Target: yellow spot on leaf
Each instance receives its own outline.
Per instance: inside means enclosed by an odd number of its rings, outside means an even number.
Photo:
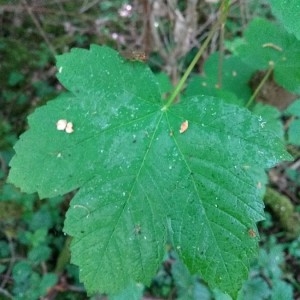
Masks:
[[[256,233],[253,229],[249,229],[248,231],[248,235],[252,238],[255,238],[256,237]]]
[[[188,128],[189,124],[187,120],[185,121],[181,124],[179,132],[182,133],[184,133]]]

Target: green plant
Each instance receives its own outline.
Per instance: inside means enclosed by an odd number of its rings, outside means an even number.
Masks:
[[[288,143],[295,145],[300,146],[300,134],[299,136],[300,128],[300,100],[297,100],[294,102],[286,109],[285,114],[290,117],[290,120],[288,124]]]
[[[292,285],[286,282],[283,277],[284,253],[284,247],[282,244],[278,244],[275,238],[271,237],[267,242],[264,249],[260,249],[258,257],[251,270],[249,278],[244,284],[242,290],[240,291],[238,299],[244,300],[249,299],[285,299],[293,299]]]
[[[163,258],[165,244],[170,243],[191,273],[198,273],[212,287],[217,287],[235,297],[248,273],[250,261],[256,255],[258,238],[256,223],[264,218],[262,199],[265,180],[264,170],[285,159],[291,158],[285,151],[282,136],[276,132],[278,121],[267,124],[263,108],[256,106],[256,116],[243,107],[243,100],[239,105],[226,103],[229,93],[231,98],[245,100],[246,89],[233,89],[215,97],[195,92],[192,96],[182,95],[179,101],[175,101],[192,67],[187,72],[175,90],[168,99],[164,100],[157,78],[143,63],[127,61],[112,49],[92,45],[90,50],[74,49],[70,53],[57,57],[58,79],[69,91],[35,111],[29,118],[30,129],[22,135],[15,147],[16,155],[12,160],[9,180],[29,193],[38,192],[41,198],[57,196],[79,188],[70,205],[64,227],[65,232],[72,236],[72,261],[79,266],[81,279],[90,293],[98,291],[115,293],[138,281],[148,285]],[[267,68],[269,73],[275,71],[275,79],[293,91],[299,91],[299,81],[296,73],[292,83],[285,81],[281,75],[286,66],[277,53],[294,39],[279,29],[280,35],[286,35],[281,46],[259,39],[261,50],[254,53],[259,61],[255,68]],[[242,68],[241,58],[250,63],[245,40],[238,50],[240,58],[232,58]],[[263,21],[257,20],[251,25],[249,31],[256,32]],[[218,85],[219,90],[231,89],[235,82],[229,80],[227,85]],[[242,82],[245,87],[251,71]],[[276,32],[272,25],[265,25],[272,32]],[[247,106],[254,104],[251,95]],[[273,111],[270,120],[276,120]],[[229,71],[224,63],[224,70]]]
[[[5,234],[6,240],[1,241],[0,259],[3,263],[0,270],[3,280],[1,280],[1,288],[10,284],[11,280],[14,283],[9,293],[7,292],[8,299],[37,299],[47,293],[58,281],[58,273],[48,269],[46,263],[51,257],[54,251],[61,251],[62,247],[62,241],[52,233],[49,232],[50,228],[54,229],[56,227],[62,226],[62,220],[58,213],[57,208],[62,201],[62,197],[58,197],[50,199],[42,204],[36,203],[36,197],[31,195],[23,195],[10,184],[6,184],[1,187],[0,202],[0,223],[2,231],[0,235]],[[17,239],[19,243],[18,246],[14,245]]]
[[[189,271],[185,265],[181,262],[179,258],[175,256],[176,259],[172,265],[171,271],[174,279],[175,285],[177,288],[177,298],[175,299],[181,300],[185,299],[186,300],[200,299],[207,300],[211,300],[211,294],[208,288],[201,282],[200,282],[198,277],[194,275],[191,275]]]
[[[293,0],[286,2],[287,1],[268,0],[268,1],[271,5],[272,10],[274,14],[282,23],[287,30],[289,32],[293,34],[297,37],[298,40],[300,40],[300,35],[299,31],[300,23],[299,19],[295,16],[295,10],[296,12],[299,8],[299,3],[297,0]]]

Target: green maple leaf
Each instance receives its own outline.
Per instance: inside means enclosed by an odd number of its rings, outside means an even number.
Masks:
[[[185,99],[170,107],[165,106],[155,76],[143,63],[126,61],[111,49],[93,45],[90,50],[73,49],[71,53],[57,57],[58,79],[71,92],[62,95],[35,111],[29,118],[29,130],[23,134],[15,147],[16,154],[12,160],[9,180],[27,193],[38,192],[42,198],[60,195],[79,188],[78,194],[71,200],[64,227],[65,232],[73,237],[71,248],[72,262],[79,266],[81,279],[90,293],[98,291],[110,293],[116,293],[133,281],[149,284],[163,258],[165,243],[170,242],[192,274],[197,273],[208,282],[211,287],[217,287],[232,295],[236,295],[243,281],[248,275],[249,263],[256,253],[257,247],[256,222],[263,218],[263,206],[259,182],[253,171],[261,172],[281,160],[290,158],[279,139],[266,130],[264,120],[241,108],[224,103],[220,99],[204,96],[197,96]],[[72,122],[74,132],[70,133],[57,129],[57,120]],[[187,120],[189,125],[185,132],[180,133],[181,126]]]

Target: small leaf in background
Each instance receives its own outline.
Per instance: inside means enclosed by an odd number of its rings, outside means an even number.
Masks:
[[[285,111],[286,116],[291,116],[292,118],[290,122],[288,122],[289,126],[288,127],[288,143],[292,144],[293,145],[300,146],[300,101],[299,99],[290,104],[289,106]]]
[[[33,233],[29,231],[25,231],[25,234],[24,234],[27,241],[27,244],[31,245],[34,247],[39,246],[39,245],[44,243],[47,237],[48,230],[44,228],[40,228],[33,232]]]
[[[269,299],[271,292],[270,288],[265,280],[259,277],[255,278],[252,278],[250,281],[250,279],[244,284],[242,289],[239,294],[238,299],[239,300],[250,300],[265,299]]]
[[[39,299],[47,293],[48,289],[55,285],[58,279],[56,274],[50,273],[45,274],[41,277],[38,273],[34,272],[32,266],[26,261],[19,261],[14,265],[12,273],[13,277],[14,283],[13,291],[14,297],[13,299],[20,300],[24,300]]]
[[[232,103],[243,106],[250,97],[252,93],[248,83],[255,69],[247,65],[238,57],[233,56],[225,57],[224,58],[221,66],[220,66],[218,53],[214,53],[205,61],[204,68],[204,74],[200,76],[193,76],[188,85],[185,94],[188,96],[203,94],[219,97],[225,99],[227,103]],[[218,77],[220,72],[221,72],[221,82],[222,86],[218,88]],[[219,71],[220,67],[221,71]]]
[[[242,106],[245,104],[241,99],[237,98],[237,96],[233,93],[231,91],[221,90],[215,87],[209,86],[207,86],[207,81],[201,77],[199,76],[194,76],[188,83],[185,91],[184,94],[186,97],[195,96],[201,94],[216,97],[221,99],[227,103]]]
[[[255,105],[251,110],[252,112],[262,118],[264,123],[263,123],[266,128],[267,129],[273,132],[273,134],[278,136],[279,138],[283,140],[284,134],[283,124],[282,123],[280,119],[281,118],[281,114],[279,110],[272,106],[263,104],[258,102]]]
[[[14,285],[13,289],[14,299],[20,300],[23,299],[27,300],[32,299],[37,299],[39,295],[39,294],[36,289],[40,281],[40,277],[37,273],[33,272],[31,265],[26,261],[18,261],[14,266],[12,272],[12,276],[15,284]]]
[[[285,265],[286,262],[284,256],[286,255],[284,245],[278,243],[274,236],[270,236],[264,246],[264,249],[260,249],[258,258],[253,263],[251,269],[249,278],[243,285],[243,287],[240,291],[237,299],[240,300],[273,299],[286,299],[288,300],[293,299],[292,290],[292,285],[284,280],[288,279],[284,275],[285,269],[289,266]]]
[[[144,287],[142,284],[131,282],[127,287],[118,294],[112,295],[109,298],[109,300],[129,300],[127,299],[134,300],[138,300],[142,299],[143,295]]]
[[[51,287],[55,286],[58,281],[58,277],[57,274],[51,273],[47,273],[42,276],[39,287],[39,294],[41,295],[45,295]]]
[[[5,272],[7,269],[7,267],[5,265],[1,264],[0,265],[0,277],[1,275],[1,274]]]
[[[288,253],[293,256],[297,258],[298,260],[300,257],[300,237],[298,237],[298,238],[292,241],[288,248]],[[300,178],[300,175],[298,171],[298,175]]]
[[[29,130],[23,134],[15,147],[16,155],[12,160],[9,180],[27,192],[38,192],[41,197],[53,197],[80,188],[70,204],[64,228],[65,232],[73,237],[71,246],[72,262],[79,266],[80,277],[89,293],[97,292],[118,293],[134,280],[148,285],[163,259],[165,246],[168,240],[174,241],[172,245],[192,274],[198,273],[212,287],[217,287],[233,296],[237,294],[244,280],[248,277],[249,263],[256,254],[258,245],[258,236],[252,237],[247,234],[250,229],[256,230],[256,223],[264,217],[260,178],[254,176],[255,171],[261,172],[282,160],[290,158],[279,138],[266,129],[265,121],[252,114],[246,109],[227,104],[220,99],[207,96],[183,97],[180,101],[165,111],[160,89],[155,76],[144,63],[126,61],[110,48],[92,45],[90,50],[74,49],[69,53],[58,57],[59,81],[71,92],[61,95],[46,105],[37,109],[29,118]],[[74,125],[74,133],[57,130],[56,125],[59,119],[66,119]],[[188,128],[182,135],[179,131],[180,125],[188,120]]]
[[[4,202],[9,201],[15,203],[20,206],[20,211],[22,207],[24,211],[32,211],[36,197],[36,195],[28,195],[21,193],[19,189],[17,189],[14,185],[6,183],[5,184],[1,186],[0,201],[0,202]],[[4,210],[0,209],[1,213]]]
[[[189,271],[185,265],[180,261],[178,257],[176,257],[176,261],[172,264],[171,272],[174,280],[174,283],[177,289],[177,299],[184,300],[195,300],[193,299],[210,300],[211,298],[211,294],[208,288],[202,283],[199,280],[196,275],[191,275]]]
[[[289,33],[295,34],[294,35],[298,38],[296,39],[300,40],[300,30],[299,32],[300,24],[300,19],[299,17],[295,17],[295,12],[299,12],[300,10],[300,4],[299,0],[268,0],[271,5],[272,12],[283,25]]]
[[[236,37],[232,40],[225,40],[224,43],[226,50],[227,50],[231,53],[236,56],[238,54],[237,51],[238,47],[244,43],[244,42],[243,38],[239,37]]]
[[[32,219],[29,226],[29,229],[33,231],[44,229],[50,229],[54,224],[53,215],[51,215],[51,211],[49,210],[48,205],[42,205],[39,210],[33,213]]]
[[[45,245],[37,245],[28,252],[28,258],[32,263],[33,264],[37,265],[44,261],[48,260],[50,258],[51,252],[51,248]]]
[[[258,266],[263,269],[264,269],[267,277],[274,279],[280,279],[282,275],[281,265],[282,265],[284,261],[283,250],[283,246],[279,244],[275,244],[273,241],[273,245],[272,248],[271,246],[269,251],[268,251],[264,249],[260,249],[258,261]]]
[[[295,37],[284,30],[283,28],[276,24],[263,19],[254,19],[248,26],[244,33],[245,43],[239,46],[237,50],[241,59],[246,63],[258,70],[266,69],[270,68],[270,64],[274,66],[274,78],[277,83],[292,93],[300,94],[300,42]]]
[[[291,105],[290,103],[289,107],[285,110],[285,112],[287,115],[296,116],[300,118],[300,99],[295,100]]]
[[[300,119],[294,119],[289,126],[288,131],[288,143],[291,144],[295,145],[300,146]]]
[[[272,282],[272,286],[273,286],[271,299],[274,300],[280,300],[284,299],[285,300],[292,300],[294,299],[293,294],[293,289],[292,285],[282,280],[275,280]]]
[[[20,261],[14,265],[13,272],[13,276],[15,281],[18,282],[22,282],[26,281],[29,276],[31,275],[32,269],[29,263],[24,261]]]
[[[9,75],[8,81],[8,85],[11,86],[15,86],[20,83],[24,80],[24,75],[22,73],[14,71],[12,71]]]
[[[0,257],[1,259],[6,257],[10,255],[10,252],[9,245],[6,241],[2,240],[0,240]]]

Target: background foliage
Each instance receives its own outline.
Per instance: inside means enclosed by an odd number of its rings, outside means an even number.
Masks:
[[[62,232],[63,220],[71,195],[41,201],[34,195],[25,195],[5,182],[8,171],[8,164],[13,154],[12,147],[20,133],[26,129],[26,116],[36,108],[58,94],[63,89],[55,79],[54,54],[65,52],[75,46],[87,48],[90,43],[105,44],[119,50],[142,50],[149,54],[149,64],[154,71],[165,71],[175,83],[206,35],[210,26],[217,18],[217,5],[198,0],[195,7],[179,1],[174,5],[162,2],[157,5],[150,6],[147,1],[135,1],[128,3],[121,1],[96,1],[91,4],[80,1],[51,1],[42,4],[38,1],[2,1],[0,6],[1,18],[1,37],[0,44],[1,66],[1,118],[0,122],[1,145],[1,237],[0,258],[1,294],[8,299],[37,299],[41,296],[51,299],[81,299],[85,297],[84,287],[78,283],[77,268],[68,263],[68,241]],[[274,72],[275,81],[270,77],[255,99],[273,106],[268,108],[260,103],[251,108],[255,112],[270,116],[272,126],[277,126],[279,136],[283,136],[282,121],[286,130],[288,149],[299,158],[299,108],[297,101],[290,104],[297,97],[288,92],[299,92],[299,77],[294,68],[299,63],[297,41],[292,35],[287,36],[282,29],[276,29],[279,25],[262,25],[271,29],[266,36],[276,35],[272,44],[280,48],[266,47],[254,64],[251,58],[260,54],[255,47],[245,47],[245,42],[256,43],[251,40],[251,31],[267,20],[273,20],[268,1],[239,1],[232,5],[225,31],[226,49],[240,55],[224,57],[223,67],[224,71],[222,89],[215,89],[219,79],[217,63],[219,58],[214,52],[220,49],[221,32],[216,35],[206,53],[206,59],[199,63],[185,93],[193,96],[193,82],[207,90],[206,94],[220,95],[232,103],[243,105],[242,99],[248,99],[269,68],[268,61],[270,54],[275,63]],[[241,299],[262,299],[287,297],[296,298],[299,292],[299,250],[298,232],[299,176],[299,161],[289,164],[285,164],[269,172],[269,186],[273,188],[266,193],[267,219],[261,225],[261,248],[258,260],[254,262],[252,271],[240,294]],[[144,297],[151,296],[187,299],[224,298],[218,290],[210,291],[200,279],[191,275],[172,252],[166,252],[165,262],[149,288],[133,285],[125,293],[134,294],[138,298],[144,290]],[[170,82],[164,80],[160,83],[168,94]],[[288,69],[281,57],[286,57],[293,62]],[[262,71],[248,80],[254,71],[253,66]],[[277,49],[286,48],[287,43],[289,52],[283,53]],[[242,69],[237,76],[231,76],[238,68]],[[246,27],[245,40],[239,38]],[[120,299],[124,294],[110,297]],[[251,22],[254,17],[264,18]],[[276,98],[271,92],[276,89]],[[274,5],[274,15],[278,14]],[[287,24],[288,31],[294,33]],[[93,296],[100,299],[101,295]]]

